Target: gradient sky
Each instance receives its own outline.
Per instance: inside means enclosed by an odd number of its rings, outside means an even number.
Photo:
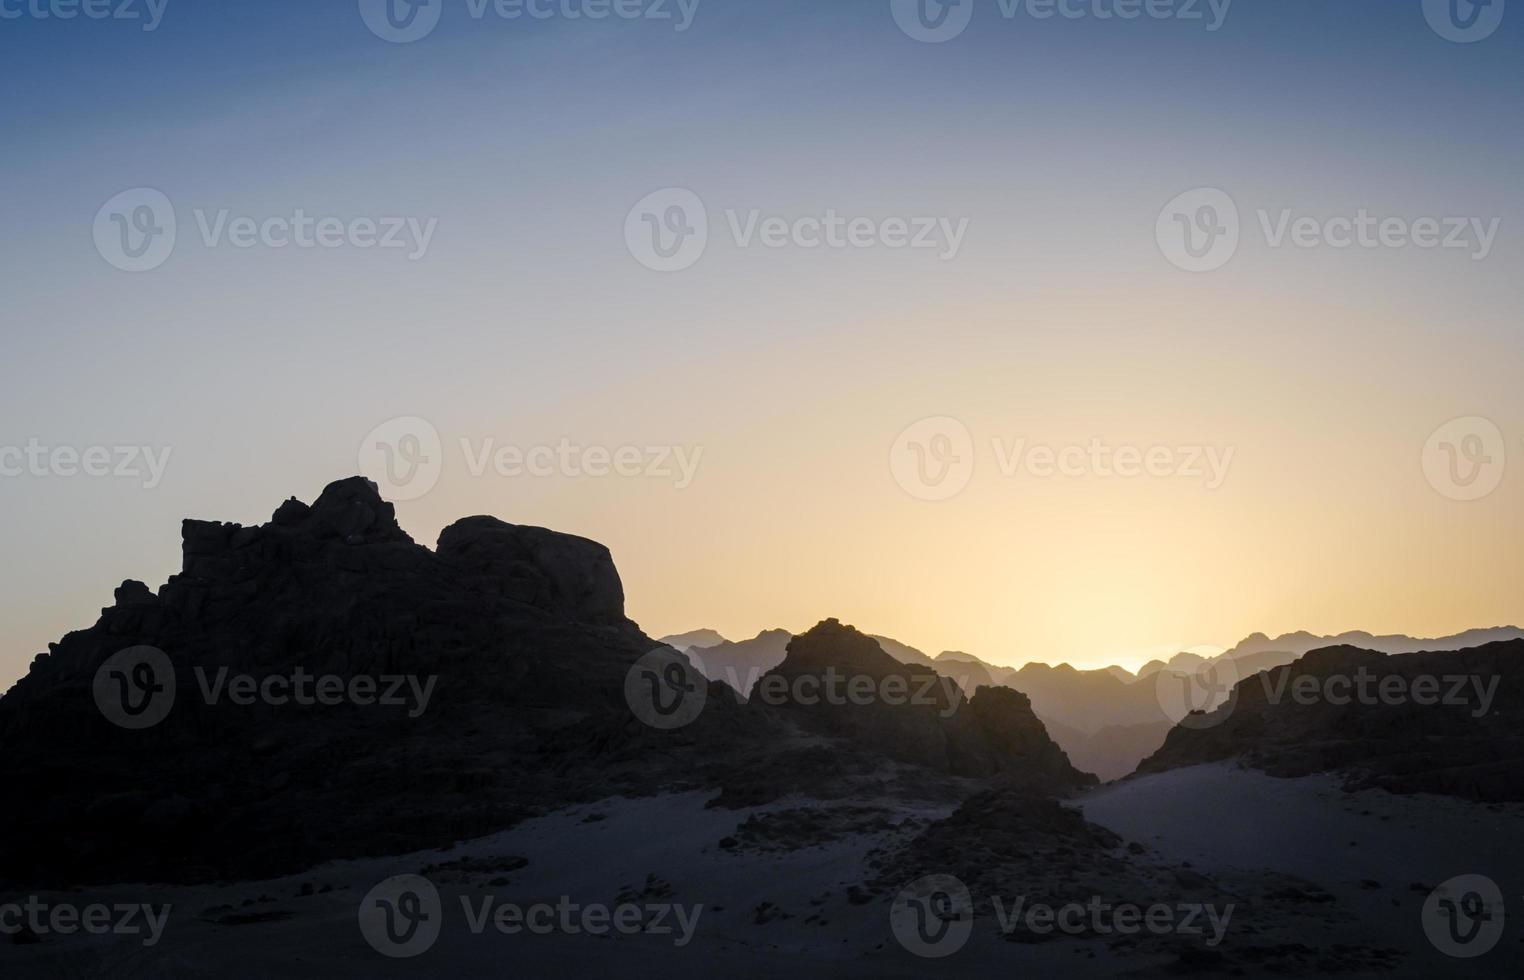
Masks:
[[[1524,387],[1520,383],[1524,9],[1479,44],[1451,44],[1429,29],[1421,1],[1237,0],[1215,33],[1194,21],[1000,18],[996,0],[979,1],[967,32],[944,45],[912,41],[877,2],[703,2],[686,32],[662,22],[470,19],[465,0],[447,0],[439,29],[414,44],[385,44],[366,29],[354,2],[170,3],[157,31],[118,21],[0,19],[1,317],[0,445],[171,447],[163,483],[53,474],[0,478],[7,634],[0,683],[67,630],[88,626],[123,578],[159,585],[178,568],[181,517],[264,522],[280,501],[356,472],[362,437],[395,416],[425,417],[445,439],[443,478],[427,496],[397,504],[402,526],[427,545],[455,518],[480,513],[585,535],[609,544],[624,578],[630,615],[653,635],[710,625],[733,637],[835,617],[929,650],[962,649],[994,662],[1138,663],[1159,652],[1291,630],[1438,633],[1524,621],[1517,586],[1524,578]],[[429,253],[205,248],[191,211],[405,217],[438,221]],[[784,215],[940,216],[969,222],[954,261],[921,251],[737,248],[725,228],[725,209]],[[1256,208],[1316,215],[1473,216],[1502,223],[1485,262],[1447,250],[1267,247]],[[990,450],[992,441],[1233,447],[1227,480],[1003,477]],[[472,476],[457,445],[496,443],[703,447],[692,486],[654,478]],[[1244,213],[1244,243],[1226,268],[1192,275],[1169,264],[1154,241],[1155,218],[1174,195],[1204,185],[1228,190]],[[624,217],[646,193],[672,186],[694,190],[710,209],[710,247],[693,269],[650,272],[625,249]],[[176,204],[180,242],[162,268],[126,274],[97,255],[91,225],[106,200],[136,186],[160,189]],[[1514,459],[1495,493],[1469,503],[1436,493],[1420,464],[1430,432],[1461,415],[1492,419]],[[891,477],[890,454],[902,429],[929,415],[960,419],[976,440],[974,479],[950,501],[916,500]]]

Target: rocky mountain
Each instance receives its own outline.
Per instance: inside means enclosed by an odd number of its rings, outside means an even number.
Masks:
[[[737,699],[712,684],[704,716],[678,733],[657,732],[632,717],[623,697],[627,672],[656,645],[624,616],[622,585],[607,548],[586,539],[478,516],[445,528],[434,551],[412,542],[371,483],[357,477],[329,485],[312,506],[288,499],[262,527],[185,520],[182,570],[156,591],[127,581],[93,627],[64,636],[0,701],[0,775],[11,799],[27,803],[0,811],[0,880],[202,880],[300,868],[321,860],[435,846],[504,827],[547,805],[689,778],[694,770],[684,753],[701,742],[713,753],[748,737]],[[124,650],[133,663],[112,667]]]
[[[963,689],[971,695],[982,685],[1004,685],[1007,679],[1015,674],[1014,668],[989,664],[972,655],[959,651],[942,651],[934,660],[938,670],[946,673],[949,669],[953,671]]]
[[[724,682],[743,696],[748,696],[757,679],[782,661],[792,634],[782,629],[763,630],[753,639],[738,641],[725,641],[712,645],[688,648],[686,653],[708,680]]]
[[[1174,726],[1172,722],[1164,718],[1151,722],[1129,725],[1108,725],[1093,732],[1081,731],[1050,718],[1041,718],[1051,736],[1065,751],[1075,766],[1084,771],[1095,773],[1103,782],[1120,779],[1134,772],[1140,762],[1158,749]]]
[[[1315,635],[1302,630],[1271,638],[1262,633],[1254,633],[1220,656],[1240,661],[1254,658],[1259,670],[1288,663],[1313,650],[1337,646],[1347,646],[1389,654],[1397,654],[1430,651],[1453,651],[1480,646],[1490,643],[1524,638],[1524,630],[1511,626],[1467,630],[1460,633],[1434,638],[1417,638],[1400,634],[1374,635],[1364,631],[1351,631],[1335,635]],[[1274,653],[1287,658],[1277,663],[1266,657]]]
[[[1075,769],[1035,716],[1026,697],[1008,688],[986,686],[967,699],[955,681],[926,666],[903,663],[886,653],[877,639],[830,619],[790,641],[784,661],[760,679],[747,708],[759,706],[800,720],[806,728],[875,747],[891,758],[959,776],[997,777],[1045,792],[1059,792],[1095,783],[1095,777]]]
[[[1061,792],[1094,780],[1070,767],[1019,693],[987,688],[969,701],[951,680],[889,658],[878,642],[830,620],[791,642],[778,676],[795,677],[830,664],[880,682],[896,674],[929,687],[929,703],[856,705],[744,702],[727,684],[703,679],[681,656],[651,639],[625,616],[622,584],[608,549],[588,539],[485,517],[468,517],[442,530],[434,550],[412,541],[368,480],[333,482],[311,505],[288,499],[263,526],[188,520],[182,526],[183,569],[158,589],[125,581],[95,624],[54,643],[0,701],[0,776],[14,805],[0,809],[0,885],[231,881],[294,872],[327,861],[450,846],[576,802],[688,789],[714,792],[712,806],[755,805],[796,793],[823,799],[861,791],[915,798],[960,799],[988,778],[1036,792]],[[702,709],[675,726],[662,727],[668,694]],[[788,635],[776,630],[758,638],[783,643]]]
[[[1156,772],[1193,764],[1239,758],[1274,775],[1292,776],[1335,771],[1344,773],[1351,788],[1378,787],[1395,792],[1439,793],[1486,801],[1524,801],[1524,640],[1511,640],[1469,649],[1391,654],[1345,646],[1317,649],[1288,664],[1240,681],[1226,703],[1172,730],[1161,748],[1141,764],[1139,772]]]
[[[701,628],[684,633],[665,636],[658,639],[659,643],[670,646],[682,652],[686,652],[691,649],[709,647],[728,642],[727,638],[715,630],[707,628]]]
[[[1171,669],[1182,671],[1192,671],[1209,658],[1185,650],[1176,654],[1166,661],[1156,659],[1150,661],[1141,667],[1135,675],[1135,679],[1142,679],[1153,675],[1162,670]]]

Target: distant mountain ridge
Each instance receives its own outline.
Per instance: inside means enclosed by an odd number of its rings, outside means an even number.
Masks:
[[[1358,630],[1327,637],[1300,630],[1272,638],[1262,633],[1252,634],[1216,657],[1186,651],[1143,665],[1136,675],[1118,666],[1082,670],[1066,664],[1029,663],[1018,669],[990,664],[962,651],[945,651],[935,657],[891,637],[871,633],[884,651],[902,663],[923,666],[955,679],[968,696],[984,685],[1011,687],[1029,696],[1033,710],[1076,765],[1107,780],[1124,777],[1162,746],[1176,720],[1161,703],[1160,687],[1170,681],[1160,674],[1187,675],[1221,664],[1227,684],[1291,663],[1312,649],[1346,644],[1394,655],[1409,652],[1458,650],[1493,642],[1524,638],[1524,630],[1511,626],[1468,630],[1445,637],[1422,639],[1398,634],[1379,636]],[[756,679],[782,662],[789,635],[784,630],[767,631],[752,640],[691,649],[697,663],[708,679],[724,681],[745,696]],[[684,637],[716,631],[703,630],[664,639],[674,645]],[[1227,692],[1203,707],[1216,709]]]

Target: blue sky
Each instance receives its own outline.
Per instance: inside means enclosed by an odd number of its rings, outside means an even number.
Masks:
[[[1017,626],[1003,611],[932,608],[940,586],[914,576],[817,574],[790,589],[785,556],[852,547],[872,556],[889,520],[928,541],[1009,520],[1013,542],[1039,533],[999,500],[967,513],[901,514],[875,497],[883,453],[906,422],[944,412],[1001,425],[1133,435],[1132,426],[1260,449],[1230,518],[1259,524],[1287,467],[1370,496],[1388,475],[1328,480],[1336,443],[1300,458],[1275,455],[1344,427],[1371,454],[1407,445],[1450,416],[1484,414],[1516,433],[1519,267],[1523,11],[1478,44],[1452,44],[1429,28],[1421,1],[1235,0],[1216,32],[1196,20],[1001,17],[997,0],[976,3],[968,30],[942,45],[917,42],[898,29],[888,2],[702,2],[687,31],[662,21],[470,18],[466,0],[445,0],[439,29],[415,43],[389,44],[369,32],[354,2],[169,3],[161,23],[0,19],[5,357],[0,364],[0,444],[173,446],[162,484],[49,477],[0,478],[10,642],[0,656],[4,679],[66,629],[87,625],[123,577],[158,584],[177,567],[179,517],[262,521],[278,501],[354,471],[356,443],[380,421],[419,414],[453,437],[703,444],[713,477],[692,495],[571,480],[526,484],[448,476],[434,495],[398,505],[406,527],[428,544],[447,521],[477,511],[596,536],[615,547],[636,617],[654,633],[714,624],[734,634],[836,614],[929,648],[960,647],[992,660],[1103,658],[1119,649],[1233,642],[1252,629],[1436,630],[1509,610],[1455,601],[1407,622],[1295,591],[1206,613],[1181,574],[1177,609],[1069,640],[1062,620]],[[1229,190],[1252,229],[1255,208],[1313,214],[1476,215],[1501,222],[1488,262],[1411,250],[1341,255],[1247,244],[1227,269],[1196,279],[1160,261],[1153,220],[1171,196],[1201,185]],[[956,262],[877,249],[850,255],[712,247],[698,266],[672,279],[632,262],[621,233],[627,210],[646,193],[674,185],[701,195],[718,234],[725,210],[967,217],[968,233]],[[437,225],[426,255],[206,247],[191,212],[278,217],[299,208],[316,215],[411,217]],[[106,200],[137,186],[162,190],[177,210],[180,241],[161,269],[124,274],[97,255],[91,225]],[[1078,495],[1062,520],[1097,527],[1140,502]],[[1454,561],[1499,566],[1472,511]],[[1113,535],[1091,559],[1143,570],[1161,542],[1120,554]],[[1119,574],[1117,606],[1154,609],[1156,596]],[[761,514],[783,502],[800,518],[781,535]],[[976,562],[982,581],[1022,556],[1005,551]],[[957,561],[957,552],[897,557],[912,568]],[[1303,395],[1328,392],[1324,435]],[[1516,504],[1517,479],[1484,507]],[[727,591],[704,569],[740,574]],[[1000,596],[964,582],[989,608]]]

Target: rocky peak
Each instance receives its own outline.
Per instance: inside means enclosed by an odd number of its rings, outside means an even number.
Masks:
[[[481,580],[482,588],[578,622],[618,626],[626,624],[622,583],[608,548],[594,541],[537,527],[509,524],[491,517],[477,516],[458,521],[441,531],[436,552],[440,560]]]

